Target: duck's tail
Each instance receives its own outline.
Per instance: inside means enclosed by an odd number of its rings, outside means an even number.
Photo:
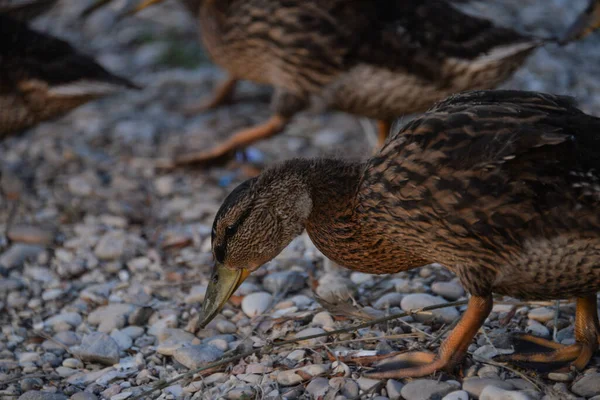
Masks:
[[[585,10],[568,29],[564,36],[559,39],[559,43],[563,45],[575,41],[579,40],[589,35],[600,28],[600,0],[589,0],[589,5]]]

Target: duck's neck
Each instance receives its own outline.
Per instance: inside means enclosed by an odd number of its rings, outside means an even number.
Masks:
[[[393,273],[427,264],[427,262],[400,246],[396,235],[391,234],[389,227],[372,211],[366,211],[359,201],[359,187],[365,165],[358,162],[353,163],[339,160],[325,159],[309,162],[304,168],[305,179],[308,185],[312,201],[312,212],[304,225],[312,241],[323,254],[335,262],[350,269],[370,273]]]

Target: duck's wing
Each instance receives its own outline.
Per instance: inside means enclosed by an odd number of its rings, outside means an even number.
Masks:
[[[79,52],[66,42],[50,35],[41,33],[29,28],[26,24],[4,15],[0,14],[0,88],[8,89],[26,81],[36,81],[45,83],[51,90],[64,91],[72,90],[81,91],[89,90],[102,92],[119,87],[138,88],[128,80],[110,73],[90,57]]]
[[[28,21],[48,11],[56,4],[58,0],[0,0],[0,13],[21,21]]]
[[[337,14],[340,22],[340,31],[353,31],[353,36],[346,39],[354,47],[350,55],[352,62],[368,63],[378,66],[393,68],[401,67],[417,74],[437,75],[443,61],[449,59],[469,60],[474,62],[482,58],[501,58],[532,49],[542,41],[499,26],[488,20],[464,13],[445,0],[425,0],[421,1],[405,0],[381,0],[365,1],[340,1],[336,9],[332,10],[332,14]],[[344,7],[349,8],[344,18]]]
[[[574,104],[571,98],[547,94],[516,91],[479,91],[452,96],[401,129],[368,164],[359,193],[359,204],[365,204],[374,209],[384,208],[396,218],[426,231],[432,227],[447,226],[449,235],[465,235],[486,241],[495,246],[522,243],[526,238],[570,232],[593,232],[600,228],[600,156],[600,119],[583,113]]]

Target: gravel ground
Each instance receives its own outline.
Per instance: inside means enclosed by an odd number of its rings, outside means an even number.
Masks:
[[[326,261],[305,236],[298,238],[276,259],[259,270],[241,286],[221,315],[195,337],[184,329],[198,313],[206,288],[210,262],[210,225],[223,197],[246,176],[243,167],[164,173],[154,170],[155,159],[193,148],[204,148],[221,140],[233,130],[267,118],[269,89],[244,83],[234,105],[193,117],[184,117],[178,110],[208,95],[223,74],[207,61],[195,39],[194,22],[173,2],[146,12],[137,17],[119,22],[114,18],[124,1],[98,12],[84,23],[76,17],[89,1],[65,2],[35,23],[38,28],[55,33],[96,57],[109,68],[145,86],[143,91],[125,93],[84,106],[58,121],[43,124],[21,136],[0,144],[0,157],[5,169],[1,186],[22,185],[23,196],[17,205],[3,197],[0,217],[0,261],[0,399],[128,399],[157,383],[222,358],[228,350],[257,348],[274,339],[289,339],[346,327],[351,321],[366,320],[432,304],[465,299],[465,292],[451,274],[437,264],[389,276],[373,276],[344,270]],[[439,331],[457,319],[462,307],[451,307],[330,337],[306,340],[294,346],[281,347],[177,381],[152,395],[161,399],[313,399],[543,399],[600,399],[600,360],[597,356],[575,381],[567,374],[554,374],[547,379],[527,370],[509,369],[480,360],[506,345],[507,331],[529,331],[548,338],[555,332],[558,341],[573,344],[574,303],[562,302],[556,322],[553,303],[519,303],[517,299],[500,298],[474,344],[461,376],[439,375],[431,379],[375,381],[361,377],[361,359],[411,348],[437,350]],[[504,87],[565,93],[576,96],[585,111],[600,115],[599,35],[580,43],[563,48],[551,45],[538,51]],[[296,156],[366,157],[369,152],[369,124],[344,114],[300,115],[284,134],[250,148],[252,159],[268,163]],[[502,23],[544,36],[561,31],[585,5],[584,0],[499,0],[469,7]]]

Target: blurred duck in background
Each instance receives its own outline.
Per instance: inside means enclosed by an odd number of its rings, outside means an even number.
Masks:
[[[129,88],[139,88],[131,82],[108,72],[92,58],[79,52],[66,42],[48,34],[39,32],[29,27],[27,21],[48,10],[57,0],[0,1],[0,139],[33,126],[40,122],[62,116],[77,107],[92,100]]]
[[[568,39],[543,39],[526,35],[498,26],[487,20],[463,13],[446,0],[358,0],[180,0],[198,20],[202,42],[215,63],[227,71],[230,77],[216,89],[213,98],[195,108],[197,112],[217,107],[229,101],[239,80],[244,79],[272,86],[276,89],[272,99],[273,115],[268,121],[236,133],[219,145],[209,150],[185,154],[174,159],[174,165],[209,164],[226,160],[239,149],[282,132],[292,117],[309,106],[311,97],[318,97],[326,109],[342,111],[377,120],[379,125],[378,148],[385,142],[391,121],[400,116],[424,111],[434,103],[451,94],[467,90],[494,88],[508,78],[536,48],[550,42],[562,43],[584,37],[598,27],[600,16],[596,10],[600,1],[592,0],[588,9],[569,32]],[[129,9],[129,15],[163,0],[146,0]],[[89,9],[88,13],[110,1],[100,0]]]

